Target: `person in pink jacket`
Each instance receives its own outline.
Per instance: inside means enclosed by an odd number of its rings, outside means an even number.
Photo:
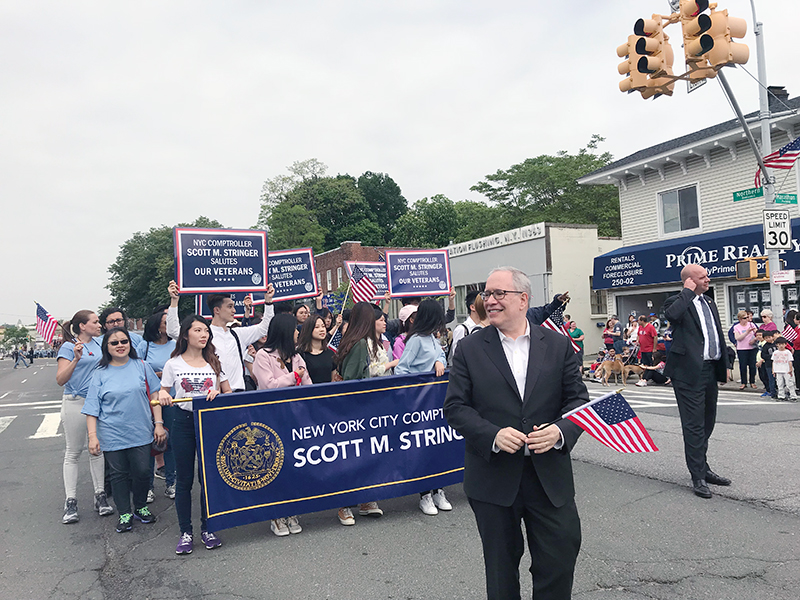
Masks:
[[[312,381],[307,372],[305,362],[296,349],[297,336],[296,321],[292,314],[277,314],[270,323],[266,341],[263,348],[257,352],[254,360],[253,371],[258,383],[258,389],[262,390],[303,385],[311,385]],[[298,517],[296,515],[272,520],[271,527],[274,534],[280,537],[300,533],[302,529],[299,523]]]

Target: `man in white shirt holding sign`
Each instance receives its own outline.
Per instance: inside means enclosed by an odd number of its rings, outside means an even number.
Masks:
[[[245,391],[243,356],[249,345],[267,334],[270,323],[274,314],[272,303],[274,292],[273,284],[269,284],[265,297],[265,304],[263,318],[259,324],[247,327],[238,327],[234,334],[228,326],[235,318],[235,305],[229,294],[211,294],[206,297],[207,303],[213,315],[210,326],[213,336],[212,342],[216,353],[220,360],[223,372],[227,375],[232,392]],[[167,312],[167,334],[174,339],[179,338],[180,322],[178,314],[178,304],[179,296],[177,284],[172,280],[168,288],[171,299],[170,307]],[[253,301],[247,296],[244,303],[248,304]]]

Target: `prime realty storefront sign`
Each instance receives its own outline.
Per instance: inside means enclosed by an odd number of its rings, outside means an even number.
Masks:
[[[633,246],[623,247],[594,259],[593,286],[595,290],[679,282],[681,269],[688,264],[700,264],[706,268],[710,278],[735,277],[735,262],[748,258],[765,257],[763,225],[758,224],[733,229]],[[791,226],[792,236],[790,250],[781,251],[780,256],[786,263],[786,270],[800,269],[800,219],[794,219]],[[766,260],[758,262],[759,273],[766,273]]]

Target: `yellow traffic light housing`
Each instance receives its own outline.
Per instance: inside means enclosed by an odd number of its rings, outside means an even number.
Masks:
[[[618,65],[618,72],[622,75],[628,76],[619,83],[620,92],[631,92],[643,89],[647,86],[647,74],[639,71],[638,66],[639,60],[645,56],[637,52],[637,43],[640,38],[634,35],[629,35],[627,43],[620,45],[617,49],[618,56],[626,58],[626,60]]]
[[[733,42],[731,38],[741,38],[745,36],[747,31],[747,23],[743,18],[730,17],[727,10],[713,11],[710,16],[711,26],[707,33],[713,38],[713,46],[707,54],[708,61],[713,67],[718,68],[730,64],[745,64],[749,58],[749,47],[745,44]]]
[[[757,260],[753,259],[744,259],[746,260],[737,261],[735,267],[736,280],[752,280],[758,278]]]

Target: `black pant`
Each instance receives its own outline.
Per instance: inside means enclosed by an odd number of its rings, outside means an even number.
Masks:
[[[707,457],[708,442],[715,425],[718,391],[715,369],[715,361],[704,361],[702,371],[698,379],[690,383],[682,381],[673,380],[672,384],[674,389],[682,425],[686,463],[693,480],[705,478],[708,470]]]
[[[194,413],[176,407],[173,413],[173,427],[171,431],[173,452],[175,457],[176,479],[176,487],[175,506],[181,533],[193,533],[192,522],[192,490],[194,478],[196,472],[200,487],[201,519],[201,531],[205,531],[207,527],[205,496],[203,486],[202,471],[195,468],[196,444]]]
[[[533,579],[533,595],[536,600],[570,600],[575,566],[581,542],[580,522],[574,500],[561,507],[554,507],[543,490],[531,461],[526,460],[520,489],[512,506],[506,507],[471,499],[469,501],[475,515],[483,546],[488,600],[520,600],[519,564],[524,552],[524,542],[520,522],[524,522],[532,561],[530,569]]]
[[[753,348],[754,349],[742,350],[737,350],[740,372],[740,382],[742,385],[746,385],[748,381],[748,368],[749,370],[749,382],[751,385],[755,384],[757,353],[757,349]]]
[[[664,374],[654,370],[645,370],[642,376],[643,379],[648,381],[652,380],[655,384],[662,385],[666,384],[667,378]]]
[[[642,351],[641,354],[641,365],[648,366],[652,366],[652,352],[646,352]]]
[[[147,493],[149,489],[150,452],[151,444],[120,450],[103,452],[110,472],[109,478],[113,492],[113,499],[120,515],[131,512],[131,491],[133,495],[133,504],[135,509],[140,509],[146,506]]]

